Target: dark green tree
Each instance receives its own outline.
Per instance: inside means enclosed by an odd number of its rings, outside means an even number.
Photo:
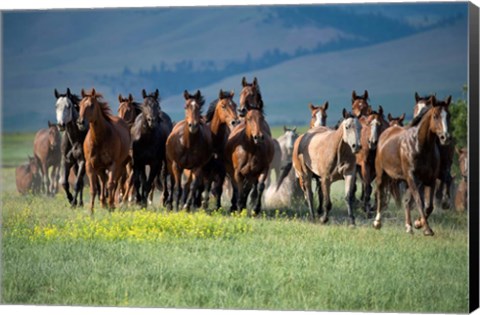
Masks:
[[[452,135],[454,139],[455,144],[458,148],[467,146],[468,140],[468,107],[466,98],[467,92],[467,88],[466,84],[463,88],[463,92],[462,97],[451,104],[449,108],[451,115],[451,125]]]

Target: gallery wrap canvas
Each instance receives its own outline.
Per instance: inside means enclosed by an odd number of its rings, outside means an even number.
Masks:
[[[1,115],[1,309],[14,310],[18,307],[74,307],[82,310],[191,312],[222,311],[445,313],[468,313],[478,308],[478,33],[478,7],[468,2],[410,2],[402,3],[308,3],[229,5],[210,4],[104,8],[8,9],[1,11],[2,62]],[[129,105],[136,117],[122,116]],[[148,138],[150,130],[162,130]]]

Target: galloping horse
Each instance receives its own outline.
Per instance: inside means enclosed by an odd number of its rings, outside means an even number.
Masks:
[[[310,128],[321,126],[326,126],[327,113],[326,112],[328,108],[329,104],[327,100],[322,106],[315,106],[311,103],[310,102],[309,107],[311,111],[311,115]]]
[[[355,91],[352,92],[352,114],[358,117],[365,115],[366,115],[369,107],[368,101],[369,97],[368,92],[369,91],[365,90],[363,95],[357,95]]]
[[[42,191],[46,193],[47,195],[52,196],[58,191],[58,180],[61,155],[61,136],[57,126],[48,121],[48,128],[40,129],[36,134],[34,140],[34,156],[40,168],[42,180]],[[52,168],[50,174],[49,171],[50,167]]]
[[[198,187],[201,183],[202,179],[202,168],[211,158],[213,149],[211,131],[201,117],[201,109],[204,104],[204,99],[199,90],[193,96],[186,90],[184,91],[185,105],[185,119],[179,122],[175,125],[166,142],[166,153],[168,169],[172,176],[171,180],[172,192],[169,196],[167,202],[167,208],[172,209],[174,194],[176,201],[176,209],[178,210],[183,188],[182,187],[181,178],[184,169],[191,170],[192,179],[188,195],[183,208],[189,210]]]
[[[429,226],[427,220],[433,209],[433,197],[435,184],[441,163],[438,145],[448,145],[451,139],[449,131],[450,115],[448,111],[449,102],[437,102],[434,96],[430,96],[432,107],[425,110],[414,118],[410,126],[406,128],[395,126],[388,128],[380,137],[375,162],[377,193],[377,213],[374,223],[374,228],[381,229],[381,212],[386,205],[386,197],[387,189],[397,186],[396,182],[405,180],[408,186],[405,209],[405,222],[407,232],[412,233],[410,210],[415,201],[421,218],[415,221],[415,228],[424,227],[424,235],[434,235],[433,230]],[[400,195],[393,190],[394,196],[398,200]]]
[[[370,107],[367,111],[367,116],[360,116],[359,121],[362,126],[361,135],[361,140],[360,140],[362,148],[356,155],[357,166],[359,167],[362,183],[362,197],[364,212],[368,215],[370,212],[370,197],[372,190],[371,183],[375,177],[375,160],[376,150],[379,138],[379,137],[384,130],[388,128],[388,124],[383,117],[383,109],[380,105],[378,111],[373,111]]]
[[[468,207],[468,148],[463,148],[459,149],[457,148],[456,150],[459,157],[458,162],[459,162],[459,166],[461,179],[456,192],[455,199],[455,207],[457,211],[465,211]]]
[[[39,173],[39,169],[35,158],[29,156],[28,159],[29,159],[28,163],[20,165],[16,169],[16,186],[19,193],[22,194],[32,193],[35,194],[39,192],[41,180]]]
[[[141,114],[142,111],[140,107],[140,103],[134,101],[132,94],[131,94],[126,98],[122,97],[121,93],[120,95],[119,93],[118,99],[119,101],[118,116],[124,120],[127,124],[129,128],[130,129],[131,129],[134,123],[137,116]]]
[[[132,144],[132,155],[133,181],[136,192],[136,201],[141,204],[146,205],[149,194],[152,188],[152,185],[156,176],[160,175],[160,171],[165,159],[165,145],[168,134],[168,130],[162,127],[162,122],[160,116],[159,94],[158,90],[148,96],[143,89],[144,102],[140,106],[141,112],[136,118],[131,130]],[[146,172],[146,166],[150,165],[150,170],[147,179]]]
[[[394,117],[389,113],[387,117],[389,126],[403,126],[403,122],[405,118],[405,113],[398,117]]]
[[[105,191],[108,190],[108,206],[110,210],[114,210],[114,199],[118,181],[120,177],[125,171],[126,164],[129,159],[129,151],[131,139],[128,127],[124,120],[113,115],[107,103],[103,101],[101,94],[96,93],[94,88],[89,94],[82,89],[81,93],[82,97],[80,104],[80,108],[79,117],[77,121],[80,130],[85,130],[87,122],[89,127],[83,146],[86,163],[86,172],[89,178],[90,185],[91,201],[90,209],[93,216],[94,210],[94,202],[97,192],[97,179],[99,179],[100,187],[100,199],[102,206],[106,207],[106,200]]]
[[[61,144],[61,170],[60,183],[64,189],[68,200],[73,208],[78,204],[83,207],[83,193],[85,169],[85,159],[83,149],[83,144],[88,130],[81,131],[76,124],[79,114],[79,108],[80,98],[76,95],[71,93],[68,87],[66,94],[61,94],[55,89],[54,93],[56,98],[56,113],[57,123],[60,130],[65,132]],[[74,191],[74,196],[69,192],[69,178],[72,166],[75,174]]]
[[[453,141],[446,145],[439,145],[440,152],[441,164],[435,191],[436,200],[441,203],[442,209],[449,209],[451,204],[451,194],[450,190],[453,179],[451,173],[451,168],[453,161],[455,150]],[[432,106],[432,95],[423,97],[420,97],[416,91],[415,93],[415,98],[416,102],[413,115],[415,117]],[[444,102],[449,103],[451,102],[451,95],[444,100]]]
[[[243,210],[246,206],[248,196],[253,185],[252,199],[255,203],[254,211],[257,215],[261,210],[261,200],[274,152],[273,142],[270,135],[268,125],[265,120],[263,110],[263,102],[261,102],[259,107],[253,107],[247,102],[245,106],[247,110],[244,123],[237,125],[231,133],[226,144],[225,150],[226,158],[226,168],[234,188],[231,207],[230,211]]]
[[[355,154],[361,149],[360,138],[360,131],[361,126],[357,117],[350,114],[344,108],[343,113],[344,120],[340,123],[338,130],[334,130],[324,127],[317,127],[310,129],[307,133],[300,136],[295,143],[292,160],[294,169],[307,201],[312,222],[315,218],[313,207],[313,196],[311,184],[311,180],[315,176],[320,178],[322,196],[319,196],[320,204],[318,210],[319,216],[322,205],[323,197],[325,207],[323,215],[320,219],[322,223],[328,222],[328,214],[331,209],[332,205],[330,198],[330,187],[332,183],[341,179],[345,179],[345,196],[350,222],[353,226],[355,222],[352,208],[354,196],[353,191],[355,181],[356,167],[356,161]]]

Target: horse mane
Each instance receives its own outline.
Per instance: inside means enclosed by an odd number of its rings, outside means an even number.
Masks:
[[[248,110],[248,111],[255,110],[259,111],[262,115],[263,116],[265,117],[266,115],[263,109],[263,106],[259,108],[257,107],[252,107],[249,109]]]
[[[215,99],[215,100],[211,102],[208,108],[207,112],[205,116],[206,117],[206,121],[207,123],[212,121],[219,99]]]
[[[100,107],[102,115],[107,121],[111,122],[115,116],[112,113],[111,109],[106,101],[103,100],[103,95],[98,93],[97,92],[94,96],[90,95],[86,95],[87,97],[91,97],[95,99]]]
[[[419,125],[420,122],[427,113],[430,112],[431,108],[428,108],[428,109],[421,112],[416,116],[414,117],[407,127],[408,128],[414,127],[418,125]]]

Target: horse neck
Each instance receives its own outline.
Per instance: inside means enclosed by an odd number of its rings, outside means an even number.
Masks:
[[[107,121],[103,115],[98,107],[100,105],[97,105],[96,108],[97,114],[96,112],[97,118],[98,119],[94,122],[90,122],[89,124],[90,128],[90,132],[93,142],[98,143],[102,141],[105,137],[105,136],[107,129]]]
[[[184,125],[183,140],[183,144],[186,148],[190,148],[193,147],[199,143],[197,139],[201,137],[202,130],[203,126],[201,123],[198,128],[199,128],[196,133],[190,133],[187,122],[185,121]]]
[[[226,122],[222,122],[217,116],[215,113],[210,123],[210,128],[215,149],[216,148],[222,148],[224,147],[229,133],[229,129]]]
[[[431,112],[426,114],[425,115],[419,125],[417,131],[417,135],[416,140],[418,143],[418,147],[420,151],[430,151],[435,145],[435,141],[434,141],[436,136],[435,133],[431,132],[430,129],[430,122]]]

